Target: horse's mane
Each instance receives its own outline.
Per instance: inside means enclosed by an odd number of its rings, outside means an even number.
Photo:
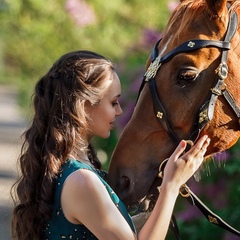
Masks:
[[[184,2],[178,5],[178,6],[173,12],[165,28],[164,33],[168,32],[169,29],[171,29],[175,22],[180,22],[180,26],[176,30],[176,36],[180,36],[179,35],[184,28],[188,23],[190,21],[195,18],[194,17],[195,13],[200,10],[200,8],[205,6],[205,1],[203,0],[185,0]]]
[[[188,26],[189,21],[191,21],[194,19],[194,15],[199,11],[203,11],[203,8],[205,8],[205,0],[186,0],[179,4],[178,6],[173,12],[165,28],[164,33],[165,34],[167,33],[169,29],[171,29],[176,22],[180,22],[180,26],[176,29],[175,36],[179,36],[182,31],[187,24]],[[230,0],[227,2],[231,5],[230,10],[230,11],[239,9],[240,7],[240,1],[238,0]]]

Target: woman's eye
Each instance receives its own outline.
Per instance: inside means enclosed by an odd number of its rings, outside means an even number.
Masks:
[[[177,78],[177,84],[186,86],[185,85],[193,83],[196,79],[198,75],[198,72],[195,70],[181,70]]]
[[[112,102],[112,106],[115,106],[119,104],[119,102],[117,100],[116,102]]]

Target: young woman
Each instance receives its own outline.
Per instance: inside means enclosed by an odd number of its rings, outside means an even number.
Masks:
[[[208,136],[202,137],[189,151],[180,157],[186,147],[186,142],[182,141],[170,158],[166,166],[160,194],[153,212],[139,233],[135,233],[135,228],[123,204],[105,181],[106,174],[100,170],[101,165],[90,143],[94,136],[108,138],[113,127],[116,119],[122,112],[118,99],[121,93],[120,82],[112,63],[101,55],[88,51],[77,51],[64,54],[36,84],[34,98],[34,116],[31,126],[25,133],[25,139],[19,160],[21,173],[21,177],[15,186],[17,197],[16,205],[13,213],[12,228],[13,239],[24,240],[97,239],[105,240],[164,239],[166,234],[176,199],[181,185],[185,183],[200,166],[209,143]]]

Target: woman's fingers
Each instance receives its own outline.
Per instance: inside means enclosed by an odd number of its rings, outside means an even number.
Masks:
[[[187,182],[189,178],[193,175],[203,162],[204,156],[207,150],[207,148],[210,142],[210,140],[206,134],[205,136],[201,137],[196,143],[190,150],[183,154],[183,153],[186,149],[187,143],[186,141],[182,140],[169,159],[169,160],[165,168],[164,173],[163,183],[167,182],[171,182],[177,186],[177,187]]]
[[[207,135],[204,136],[198,140],[198,142],[187,152],[180,158],[185,159],[185,161],[189,161],[189,162],[193,168],[194,172],[195,171],[199,168],[203,161],[204,160],[204,156],[207,150],[207,148],[210,142],[210,138],[209,139]]]
[[[187,142],[184,140],[182,140],[178,145],[174,152],[173,152],[172,156],[174,156],[174,160],[177,160],[185,150],[187,146]]]
[[[204,155],[206,152],[208,146],[210,142],[210,138],[206,135],[204,135],[204,136],[200,138],[197,142],[188,152],[189,153],[193,156],[195,156],[199,154]]]

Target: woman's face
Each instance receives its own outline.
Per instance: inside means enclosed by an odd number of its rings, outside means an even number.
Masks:
[[[94,106],[93,106],[88,103],[86,105],[86,109],[89,116],[91,120],[89,122],[89,132],[88,137],[89,141],[93,136],[103,137],[101,138],[107,138],[110,136],[110,132],[113,128],[116,117],[122,114],[122,110],[120,105],[119,103],[119,99],[121,92],[121,85],[118,77],[116,73],[114,71],[113,75],[113,79],[109,79],[110,82],[108,90],[101,100],[99,104]]]

